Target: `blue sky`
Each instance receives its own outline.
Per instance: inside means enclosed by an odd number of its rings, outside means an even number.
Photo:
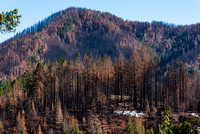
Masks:
[[[126,20],[139,21],[147,21],[151,22],[153,20],[162,21],[179,25],[194,24],[200,21],[200,0],[0,0],[0,12],[13,10],[13,9],[17,8],[22,16],[20,25],[17,28],[17,32],[21,31],[26,28],[34,24],[55,12],[70,7],[79,7],[108,12],[113,14]],[[0,32],[0,42],[2,42],[14,35],[14,33],[10,33],[2,34]]]

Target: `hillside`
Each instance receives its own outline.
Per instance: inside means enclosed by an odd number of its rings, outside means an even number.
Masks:
[[[129,57],[133,49],[145,46],[152,51],[152,56],[155,50],[161,60],[161,64],[165,65],[174,59],[181,60],[187,64],[198,67],[199,63],[199,53],[200,33],[199,35],[200,28],[200,24],[185,26],[176,26],[167,24],[160,22],[154,22],[150,23],[146,22],[139,22],[125,21],[111,14],[79,8],[70,8],[63,11],[61,11],[52,15],[43,21],[29,28],[18,34],[13,38],[8,40],[1,44],[0,49],[0,80],[6,80],[9,78],[15,78],[19,75],[23,74],[26,68],[27,63],[31,60],[33,62],[42,61],[46,62],[63,57],[67,59],[74,59],[77,53],[80,52],[81,56],[87,54],[91,51],[94,56],[108,54],[114,62],[120,52],[121,52],[125,58]]]
[[[70,8],[64,11],[60,11],[52,15],[35,25],[17,34],[13,38],[8,40],[0,45],[0,133],[9,133],[52,134],[56,133],[61,134],[68,133],[81,134],[108,133],[112,134],[121,133],[153,133],[157,134],[164,133],[199,133],[200,127],[200,92],[199,87],[200,71],[194,68],[199,66],[199,24],[187,26],[176,26],[159,22],[137,22],[125,21],[111,14],[79,8]]]
[[[174,62],[165,76],[158,75],[159,67],[156,60],[151,59],[151,56],[144,49],[140,49],[138,52],[134,50],[126,64],[121,54],[120,54],[116,64],[114,64],[109,56],[105,56],[101,59],[96,60],[91,54],[86,56],[82,59],[78,52],[75,61],[68,61],[62,57],[58,63],[56,60],[51,63],[46,64],[38,63],[35,70],[30,61],[23,76],[11,81],[0,83],[0,132],[8,134],[13,133],[34,133],[38,134],[45,133],[73,134],[74,133],[79,134],[77,128],[85,134],[104,133],[116,134],[118,133],[123,134],[132,131],[135,133],[146,133],[151,130],[157,134],[159,125],[164,132],[169,130],[163,127],[167,122],[169,127],[174,132],[180,134],[192,131],[198,132],[200,128],[198,114],[196,113],[197,103],[199,108],[199,81],[200,77],[199,73],[192,78],[188,77],[187,68],[184,64],[181,65]],[[170,114],[169,107],[175,113],[172,115]],[[183,120],[191,126],[182,124]],[[161,112],[165,112],[164,116]]]

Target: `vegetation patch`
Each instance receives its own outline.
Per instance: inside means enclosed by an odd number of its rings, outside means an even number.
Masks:
[[[29,60],[33,63],[37,63],[38,61],[36,56],[32,55],[33,56],[30,56]]]
[[[41,54],[42,54],[45,47],[45,46],[42,45],[42,47],[41,45],[39,49],[38,47],[38,53]]]
[[[76,16],[72,16],[74,17],[69,18],[66,22],[63,27],[58,28],[57,32],[57,36],[58,34],[62,40],[64,38],[64,34],[68,32],[71,28],[72,24],[76,22],[77,21],[77,17]]]
[[[165,47],[161,44],[157,43],[155,45],[154,43],[151,47],[158,53],[162,53],[162,52],[164,48]]]
[[[37,34],[34,38],[34,40],[40,39],[39,38],[39,36]]]

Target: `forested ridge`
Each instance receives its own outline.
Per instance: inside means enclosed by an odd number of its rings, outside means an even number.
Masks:
[[[102,56],[106,54],[111,57],[112,61],[116,60],[119,53],[122,53],[125,59],[128,59],[134,48],[138,48],[143,45],[145,45],[152,51],[151,55],[157,54],[160,61],[163,66],[168,68],[172,61],[176,59],[183,62],[193,70],[199,67],[199,45],[200,38],[199,31],[199,24],[177,26],[161,22],[154,21],[150,23],[148,22],[126,21],[116,16],[106,12],[102,12],[79,8],[68,8],[70,9],[63,10],[53,14],[45,19],[17,34],[12,38],[2,43],[0,47],[0,80],[7,80],[10,78],[15,78],[23,74],[30,59],[34,62],[38,61],[47,63],[48,60],[53,61],[55,57],[58,61],[61,56],[67,59],[74,59],[78,51],[83,57],[85,53],[89,54],[90,50],[94,54],[98,54]]]

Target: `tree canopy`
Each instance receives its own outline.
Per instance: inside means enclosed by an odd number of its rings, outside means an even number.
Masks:
[[[18,9],[15,9],[11,11],[5,13],[5,12],[0,13],[0,32],[3,33],[10,32],[14,32],[16,30],[15,27],[18,26],[19,22],[20,23],[19,19],[21,18],[21,15],[18,15]]]

